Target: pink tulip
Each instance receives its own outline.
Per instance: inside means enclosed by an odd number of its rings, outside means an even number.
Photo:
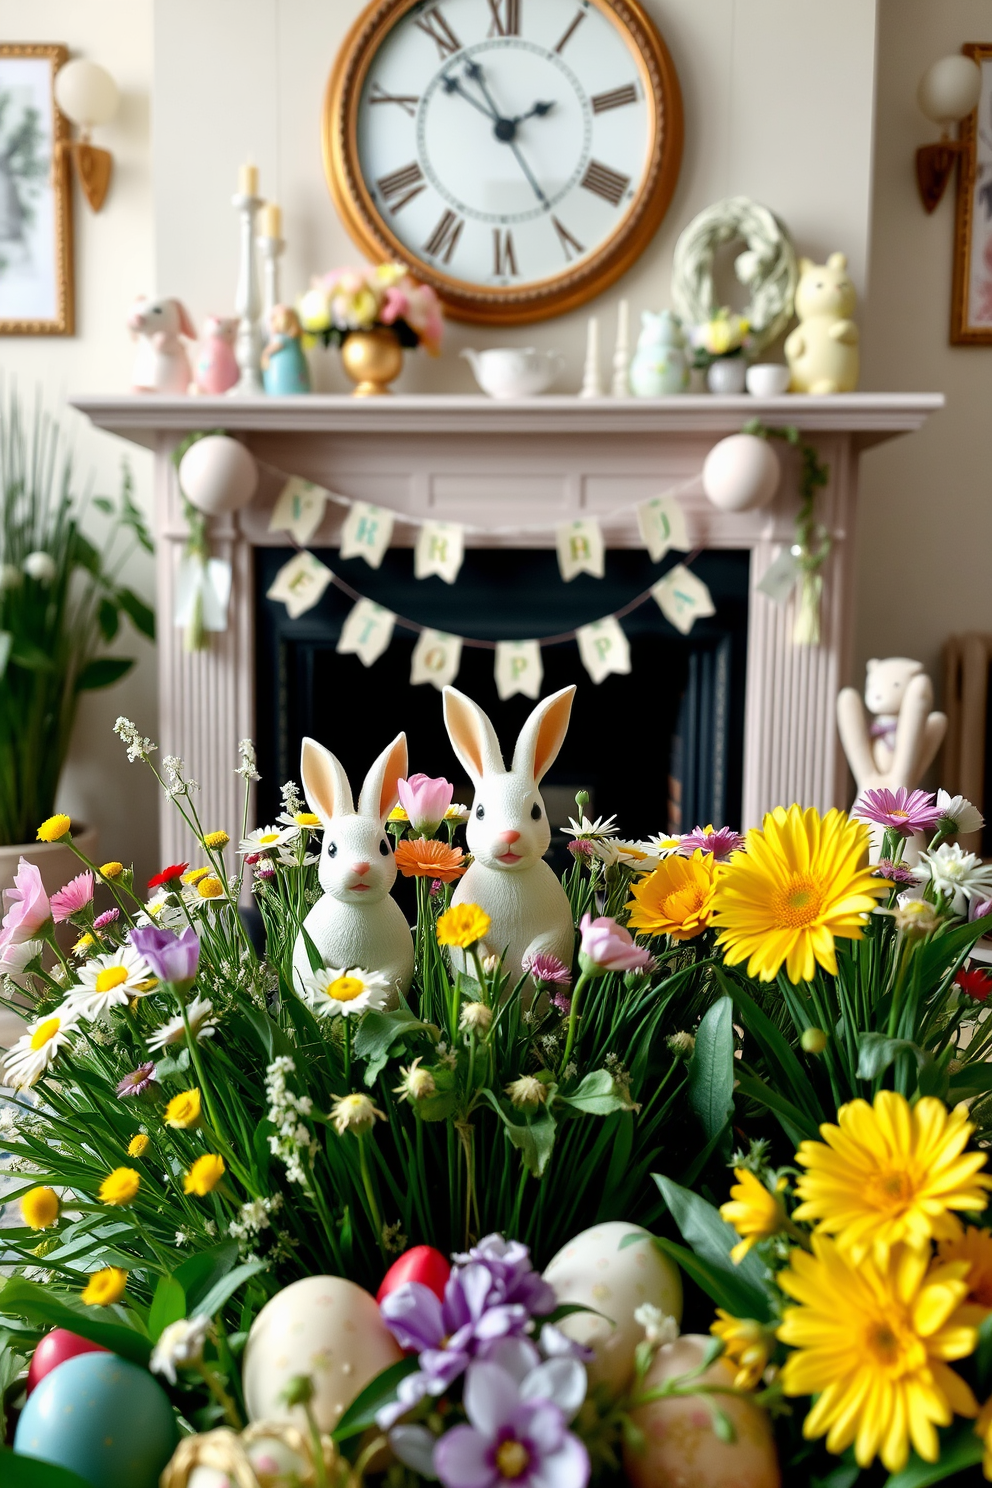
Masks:
[[[87,871],[78,875],[51,897],[51,910],[54,921],[60,923],[67,920],[74,914],[78,913],[92,902],[94,891],[94,878],[92,872]]]
[[[580,953],[584,970],[594,974],[610,971],[628,971],[645,967],[652,959],[648,950],[635,944],[629,931],[617,924],[612,918],[600,917],[594,920],[587,912],[580,922],[581,938]]]
[[[420,772],[407,779],[400,779],[397,784],[399,800],[415,831],[422,834],[430,834],[436,830],[452,801],[454,786],[443,778],[430,778]]]
[[[21,857],[15,877],[13,888],[5,891],[3,896],[8,906],[0,934],[0,944],[19,944],[34,938],[39,929],[52,918],[51,908],[38,868]]]
[[[407,318],[410,307],[410,303],[408,298],[401,288],[395,286],[387,289],[384,301],[380,311],[379,318],[384,325],[392,325],[396,320]]]

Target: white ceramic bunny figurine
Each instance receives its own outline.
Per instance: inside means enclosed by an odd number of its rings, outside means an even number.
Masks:
[[[389,895],[398,869],[383,825],[398,799],[397,781],[408,773],[407,737],[402,732],[379,756],[365,777],[356,812],[349,782],[341,764],[331,752],[311,738],[303,738],[301,768],[305,797],[324,828],[318,875],[324,894],[308,915],[303,925],[327,966],[342,969],[359,968],[384,974],[393,988],[406,993],[412,978],[414,955],[412,934],[401,909]],[[297,983],[312,970],[302,933],[294,946],[294,970]]]
[[[505,955],[504,966],[514,980],[521,974],[523,963],[539,952],[551,953],[571,966],[574,944],[574,926],[569,902],[559,880],[543,858],[550,844],[550,827],[538,785],[558,754],[567,729],[575,687],[565,688],[541,702],[529,717],[519,735],[511,767],[507,772],[491,720],[474,702],[450,686],[443,691],[445,724],[453,747],[476,789],[466,832],[467,844],[474,860],[454,891],[452,903],[478,903],[493,921],[486,939],[486,952]],[[464,953],[453,953],[454,965],[462,964]]]

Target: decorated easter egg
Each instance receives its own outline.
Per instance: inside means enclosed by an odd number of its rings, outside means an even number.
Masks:
[[[749,511],[765,506],[774,496],[779,484],[781,471],[778,459],[768,440],[752,434],[740,433],[723,439],[711,448],[705,459],[701,477],[704,492],[713,505],[722,511],[735,512]]]
[[[177,1440],[176,1418],[165,1392],[144,1368],[107,1352],[90,1352],[70,1358],[46,1375],[29,1397],[18,1422],[14,1443],[15,1452],[67,1468],[97,1488],[157,1488],[160,1473],[169,1461]]]
[[[103,1347],[65,1329],[55,1328],[41,1339],[34,1352],[27,1376],[26,1392],[29,1396],[42,1379],[53,1370],[68,1359],[88,1352],[108,1352]]]
[[[655,1400],[631,1412],[632,1423],[644,1434],[643,1450],[624,1447],[624,1468],[631,1488],[657,1488],[658,1483],[680,1488],[780,1488],[780,1472],[771,1426],[766,1412],[745,1395],[724,1394],[675,1396]],[[687,1334],[659,1350],[643,1382],[646,1391],[698,1367],[711,1340],[704,1336]],[[733,1385],[735,1371],[726,1359],[719,1358],[697,1378],[700,1383]],[[712,1400],[733,1424],[734,1440],[725,1444],[713,1430]]]
[[[451,1271],[450,1264],[440,1251],[427,1245],[420,1245],[407,1250],[388,1268],[376,1295],[376,1302],[381,1303],[385,1297],[407,1282],[418,1282],[433,1292],[439,1299],[443,1300],[445,1286]]]
[[[288,1407],[281,1396],[295,1375],[310,1375],[316,1390],[311,1405],[321,1431],[332,1431],[351,1402],[378,1373],[404,1356],[383,1321],[374,1297],[344,1277],[314,1276],[299,1280],[277,1294],[265,1305],[252,1326],[244,1352],[243,1385],[249,1420],[288,1420],[306,1428],[306,1417],[300,1406]]]
[[[634,1372],[636,1346],[645,1336],[643,1327],[633,1315],[645,1302],[680,1321],[682,1310],[682,1289],[677,1267],[654,1246],[648,1231],[629,1223],[615,1221],[598,1224],[576,1236],[553,1258],[543,1275],[554,1288],[559,1303],[581,1304],[595,1311],[569,1315],[558,1324],[568,1337],[593,1349],[594,1358],[586,1365],[591,1387],[604,1384],[612,1396],[620,1393],[629,1382]],[[644,1237],[621,1248],[621,1241],[631,1235]]]
[[[258,469],[254,458],[244,445],[227,435],[208,435],[191,445],[179,463],[179,482],[182,490],[192,504],[209,516],[240,509],[251,501],[258,484]]]

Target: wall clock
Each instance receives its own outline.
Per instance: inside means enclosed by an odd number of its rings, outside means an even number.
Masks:
[[[564,312],[596,295],[623,273],[646,246],[665,214],[677,181],[683,138],[681,95],[671,58],[659,33],[635,0],[377,0],[359,18],[344,43],[329,81],[323,124],[325,169],[334,202],[355,242],[372,258],[397,258],[434,286],[455,318],[484,322],[525,322]]]

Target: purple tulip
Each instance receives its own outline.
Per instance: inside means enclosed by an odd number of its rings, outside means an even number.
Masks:
[[[474,1362],[467,1372],[463,1403],[470,1424],[457,1426],[440,1437],[433,1453],[434,1468],[444,1488],[585,1488],[590,1474],[589,1456],[583,1443],[567,1430],[565,1410],[550,1396],[555,1392],[538,1367],[519,1382],[507,1369],[494,1362]]]
[[[154,925],[150,925],[131,929],[129,933],[130,942],[146,959],[159,981],[188,986],[196,976],[200,953],[200,943],[195,931],[190,926],[179,935]]]

